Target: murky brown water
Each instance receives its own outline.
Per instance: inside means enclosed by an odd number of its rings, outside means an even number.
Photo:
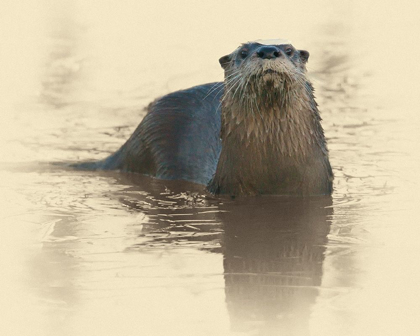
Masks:
[[[255,1],[230,2],[156,1],[149,3],[138,1],[2,1],[0,5],[0,221],[0,335],[403,335],[419,335],[420,294],[419,193],[420,88],[418,59],[420,31],[419,7],[415,2],[349,1],[286,2],[268,1],[256,5]],[[143,108],[155,97],[182,88],[223,79],[217,59],[244,41],[275,37],[288,38],[298,47],[311,51],[309,66],[324,122],[335,177],[335,191],[331,198],[292,199],[279,197],[261,197],[228,202],[208,199],[192,185],[187,190],[176,182],[160,181],[132,174],[73,171],[50,163],[101,158],[119,148],[144,116]]]

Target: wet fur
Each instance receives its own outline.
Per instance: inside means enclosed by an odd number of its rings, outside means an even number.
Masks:
[[[294,58],[281,57],[275,60],[264,61],[255,55],[237,65],[239,48],[225,64],[225,93],[222,99],[222,124],[221,129],[222,149],[215,175],[207,187],[210,192],[216,194],[243,195],[270,194],[308,195],[331,194],[333,174],[328,159],[328,153],[320,117],[314,97],[312,86],[306,77],[306,68],[297,51]]]
[[[255,53],[243,60],[238,56],[243,46],[219,60],[225,70],[225,83],[207,84],[176,92],[158,99],[149,106],[147,114],[133,134],[117,152],[100,162],[78,164],[78,168],[93,169],[114,169],[151,175],[161,179],[185,180],[206,185],[209,192],[216,195],[225,194],[232,196],[266,194],[293,195],[310,195],[331,194],[333,174],[328,159],[328,153],[312,86],[306,77],[305,63],[309,55],[306,51],[296,51],[292,57],[282,57],[268,62],[257,57]]]

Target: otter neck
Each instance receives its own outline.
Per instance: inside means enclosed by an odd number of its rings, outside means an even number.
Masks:
[[[222,128],[221,132],[222,148],[216,172],[208,187],[209,191],[216,194],[243,195],[268,194],[312,194],[311,188],[315,181],[308,181],[311,177],[306,169],[316,169],[325,170],[325,167],[317,167],[316,162],[320,156],[325,157],[325,144],[319,116],[310,85],[304,85],[282,90],[262,90],[260,84],[260,92],[253,91],[241,93],[241,99],[237,99],[234,95],[227,93],[222,102]]]

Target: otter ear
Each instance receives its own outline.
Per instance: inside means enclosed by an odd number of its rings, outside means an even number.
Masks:
[[[228,65],[231,60],[231,54],[224,56],[219,59],[219,62],[223,69],[226,69]]]
[[[308,51],[304,50],[299,50],[300,59],[303,64],[306,64],[308,60],[309,56],[310,55]]]

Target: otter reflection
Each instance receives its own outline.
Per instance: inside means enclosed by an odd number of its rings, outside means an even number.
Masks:
[[[309,335],[309,319],[312,306],[318,294],[317,286],[321,285],[325,246],[329,229],[328,217],[332,214],[330,197],[324,197],[308,199],[265,197],[237,201],[221,207],[225,212],[221,212],[219,216],[223,223],[225,233],[222,242],[224,261],[226,301],[231,320],[231,326],[234,331],[247,331],[254,329],[264,335],[279,335],[279,331],[285,331],[289,335]]]
[[[226,303],[230,317],[232,331],[251,331],[259,335],[279,335],[282,330],[288,335],[309,335],[309,322],[311,309],[318,295],[317,287],[321,285],[325,247],[330,227],[328,219],[332,213],[332,201],[330,196],[305,198],[268,196],[244,198],[231,201],[206,199],[197,189],[194,197],[178,197],[177,191],[185,189],[185,184],[180,186],[181,181],[165,181],[153,179],[139,174],[118,174],[109,172],[101,174],[114,177],[120,183],[129,187],[116,195],[121,203],[132,210],[144,212],[151,220],[142,224],[138,242],[129,249],[141,252],[164,247],[186,245],[223,255]]]

